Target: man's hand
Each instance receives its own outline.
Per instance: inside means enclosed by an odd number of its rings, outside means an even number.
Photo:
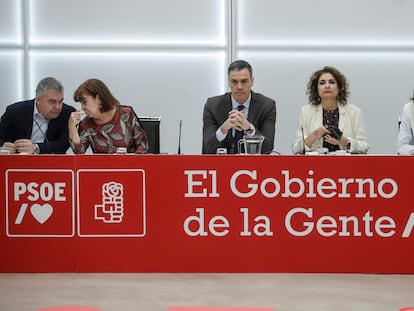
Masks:
[[[242,111],[234,110],[233,110],[228,113],[228,117],[226,121],[223,123],[221,127],[220,126],[221,130],[225,135],[231,128],[233,128],[240,131],[242,130],[246,130],[250,128],[250,124],[249,122]]]
[[[16,153],[16,148],[14,143],[9,142],[5,142],[2,147],[2,149],[4,149],[9,150],[10,154],[12,154]]]
[[[27,139],[19,139],[14,142],[15,150],[20,153],[22,153],[33,154],[34,152],[35,147],[31,140]]]

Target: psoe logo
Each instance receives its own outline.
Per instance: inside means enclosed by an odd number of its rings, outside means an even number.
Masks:
[[[75,214],[73,189],[74,181],[74,174],[72,170],[46,169],[29,170],[21,169],[10,169],[6,171],[6,234],[10,237],[69,237],[74,236],[75,230],[75,223],[74,218]]]
[[[78,169],[77,174],[77,185],[78,235],[82,237],[144,237],[146,234],[146,198],[145,171],[142,169]]]
[[[99,204],[95,204],[95,219],[103,221],[105,223],[121,223],[123,219],[124,213],[123,184],[111,181],[111,182],[102,184],[102,202]]]

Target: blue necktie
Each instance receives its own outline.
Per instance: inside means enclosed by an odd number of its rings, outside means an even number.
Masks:
[[[238,154],[239,153],[238,148],[238,144],[239,140],[243,138],[244,134],[244,131],[242,130],[235,130],[234,142],[234,146],[233,151],[234,149],[234,154]],[[239,110],[237,111],[244,111],[242,110],[246,107],[243,105],[238,105],[237,109]]]

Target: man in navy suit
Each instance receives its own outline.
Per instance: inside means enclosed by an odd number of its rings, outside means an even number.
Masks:
[[[48,77],[41,80],[37,86],[35,99],[19,102],[9,105],[0,120],[0,145],[3,149],[7,149],[12,153],[42,154],[48,153],[65,154],[69,146],[68,129],[68,120],[71,112],[76,111],[73,107],[63,103],[64,95],[64,89],[61,83],[52,77]]]
[[[229,65],[228,72],[228,82],[231,92],[222,95],[209,98],[204,106],[203,119],[203,139],[202,154],[211,154],[216,153],[217,148],[227,148],[227,153],[237,153],[237,132],[244,134],[251,135],[255,134],[264,136],[262,148],[262,153],[269,153],[273,150],[276,118],[276,104],[274,100],[261,94],[253,92],[252,88],[254,80],[252,73],[252,68],[250,64],[243,60],[236,60]]]

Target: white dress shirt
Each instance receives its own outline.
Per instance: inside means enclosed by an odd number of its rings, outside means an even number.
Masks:
[[[46,133],[48,128],[49,120],[43,117],[43,115],[39,112],[35,102],[34,107],[33,124],[31,137],[31,141],[34,143],[41,143],[45,141],[46,137]]]

